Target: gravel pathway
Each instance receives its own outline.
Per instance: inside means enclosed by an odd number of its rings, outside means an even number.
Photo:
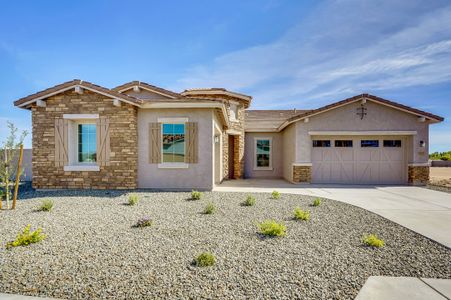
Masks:
[[[118,191],[67,191],[63,192],[27,192],[23,196],[30,199],[19,202],[17,211],[0,211],[0,292],[71,299],[113,298],[118,299],[169,298],[173,299],[190,298],[264,299],[268,298],[287,299],[353,299],[368,277],[377,275],[451,278],[451,250],[381,217],[359,208],[324,198],[320,207],[309,207],[312,197],[283,194],[280,200],[270,199],[268,194],[255,194],[257,204],[252,207],[239,206],[247,195],[242,193],[206,193],[201,201],[187,201],[190,193],[154,193],[143,191],[137,192],[141,200],[137,206],[124,205],[127,201],[127,193]],[[5,251],[5,246],[28,223],[34,228],[41,226],[48,237],[40,243]],[[287,235],[282,238],[261,239],[256,233],[255,222],[276,218],[287,225]],[[200,268],[191,265],[193,258],[204,251],[211,251],[216,257],[217,263],[214,267]],[[375,233],[386,241],[386,247],[379,249],[363,247],[360,240],[364,233]],[[311,210],[311,219],[307,222],[292,221],[292,210],[297,206]],[[53,198],[55,205],[53,212],[35,212],[42,199]],[[153,227],[139,228],[133,227],[137,220],[147,214],[154,219]],[[217,213],[205,216],[202,211],[209,200],[216,204]]]

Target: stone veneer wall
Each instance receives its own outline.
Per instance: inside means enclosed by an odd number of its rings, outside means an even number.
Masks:
[[[426,185],[429,181],[429,175],[430,169],[429,171],[429,166],[409,166],[408,169],[408,180],[409,184],[416,185]]]
[[[293,166],[293,182],[298,183],[310,183],[311,181],[311,166]]]
[[[32,138],[33,150],[33,187],[40,189],[52,188],[57,189],[64,188],[97,189],[132,189],[137,187],[137,163],[138,159],[137,150],[137,108],[131,105],[122,103],[121,107],[114,106],[111,99],[96,93],[91,92],[85,89],[83,94],[77,94],[72,90],[50,97],[46,101],[46,107],[32,107],[32,114],[33,134]],[[65,172],[62,167],[55,167],[55,134],[54,130],[55,118],[62,118],[64,114],[94,114],[109,118],[110,124],[110,166],[101,167],[99,172]]]

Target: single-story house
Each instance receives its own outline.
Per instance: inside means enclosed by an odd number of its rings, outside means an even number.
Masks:
[[[429,178],[428,147],[429,125],[443,121],[442,117],[368,94],[363,94],[312,110],[249,110],[253,97],[221,88],[192,89],[177,93],[139,81],[133,81],[111,89],[76,79],[14,101],[15,106],[32,111],[32,149],[33,187],[40,189],[82,188],[107,189],[161,188],[166,189],[211,189],[225,179],[252,178],[283,178],[292,183],[390,184],[426,184]]]

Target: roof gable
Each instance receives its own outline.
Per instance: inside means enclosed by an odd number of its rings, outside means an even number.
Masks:
[[[149,84],[144,82],[138,81],[133,81],[126,83],[116,87],[111,90],[121,93],[123,93],[136,87],[139,89],[143,89],[160,95],[167,98],[180,98],[184,97],[181,94]]]
[[[444,118],[434,114],[410,107],[396,102],[378,97],[373,95],[367,94],[362,94],[349,98],[312,110],[304,112],[289,118],[279,127],[279,131],[283,129],[290,124],[309,117],[319,114],[359,101],[371,101],[383,105],[415,115],[431,120],[435,122],[440,122],[444,120]]]
[[[92,83],[84,81],[78,79],[74,79],[74,80],[59,84],[52,87],[19,99],[14,102],[14,105],[19,107],[26,108],[31,104],[39,100],[44,100],[49,97],[55,95],[59,94],[71,89],[79,87],[80,88],[84,88],[93,92],[101,94],[133,105],[139,106],[142,102],[142,101],[133,97],[128,96]]]

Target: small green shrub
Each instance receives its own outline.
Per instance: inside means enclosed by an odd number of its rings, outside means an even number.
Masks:
[[[206,206],[204,210],[204,214],[213,214],[215,212],[216,208],[213,202],[209,202]]]
[[[135,226],[136,227],[147,227],[152,225],[153,223],[151,218],[146,216],[147,217],[140,218],[137,222]]]
[[[286,227],[285,225],[281,223],[277,223],[276,221],[272,220],[266,220],[263,222],[258,224],[259,229],[261,234],[268,236],[285,236],[286,232]]]
[[[204,193],[194,190],[192,190],[191,195],[191,199],[194,200],[200,200],[202,198],[203,194]]]
[[[130,194],[128,198],[128,203],[130,206],[134,206],[134,205],[138,204],[139,200],[139,198],[137,194]]]
[[[205,267],[212,266],[214,265],[216,261],[214,255],[208,252],[204,252],[199,255],[199,256],[195,258],[194,263],[196,266],[201,267]]]
[[[307,221],[310,219],[310,213],[309,211],[305,211],[298,207],[296,207],[294,211],[294,219],[298,220],[302,220]]]
[[[26,226],[22,232],[18,234],[15,240],[7,243],[6,248],[9,249],[13,247],[21,246],[25,246],[33,243],[37,243],[41,241],[46,238],[46,235],[42,234],[42,228],[39,228],[31,233],[30,230],[31,225],[30,224]]]
[[[364,235],[362,239],[362,242],[367,246],[379,248],[384,246],[385,244],[383,240],[378,238],[376,235],[372,234],[368,235]]]
[[[248,195],[246,199],[242,204],[244,206],[254,206],[256,202],[256,200],[254,196],[250,195]]]
[[[38,211],[51,211],[53,208],[54,204],[52,200],[46,199],[47,200],[43,200],[39,208],[38,207]]]
[[[275,189],[272,193],[272,199],[280,199],[281,195],[280,192],[276,191]]]
[[[321,205],[321,199],[319,198],[315,198],[312,204],[312,206],[315,206],[316,207]]]

